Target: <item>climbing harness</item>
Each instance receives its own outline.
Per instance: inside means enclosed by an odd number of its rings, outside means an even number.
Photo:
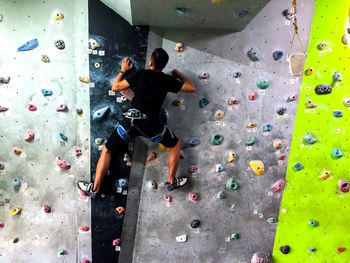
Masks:
[[[297,13],[297,4],[296,0],[292,0],[293,11],[294,15],[294,19],[293,23],[294,27],[294,33],[292,38],[287,56],[287,59],[290,65],[290,69],[292,76],[297,77],[302,75],[306,58],[306,53],[303,45],[298,32]],[[304,51],[305,52],[298,52],[292,53],[292,49],[294,41],[296,37],[297,37],[301,47]]]

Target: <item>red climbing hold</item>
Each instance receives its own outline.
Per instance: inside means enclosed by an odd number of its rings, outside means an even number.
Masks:
[[[83,232],[87,232],[91,229],[87,226],[81,226],[79,229]]]
[[[230,105],[230,106],[239,104],[239,100],[234,97],[231,97],[228,101],[228,105]]]
[[[147,162],[154,160],[158,157],[157,156],[156,152],[152,152],[148,155],[147,160]]]
[[[121,240],[119,237],[118,239],[114,239],[112,243],[113,246],[120,246],[121,242]]]
[[[0,105],[0,112],[4,112],[8,110],[10,108],[5,107]]]
[[[28,110],[31,111],[36,111],[37,109],[37,107],[33,104],[28,104]]]
[[[4,228],[5,224],[2,222],[0,222],[0,228]]]
[[[91,261],[87,259],[83,258],[80,263],[91,263]]]
[[[192,201],[198,201],[199,199],[199,195],[198,194],[194,192],[190,192],[189,195],[189,199]]]
[[[60,168],[63,170],[67,170],[71,168],[71,165],[67,162],[64,160],[63,160],[59,157],[56,158],[56,163],[59,167]]]
[[[20,238],[16,237],[13,239],[13,243],[18,243],[19,239]]]
[[[78,147],[75,147],[74,152],[76,157],[83,155],[82,154],[82,149],[81,151],[80,147],[76,146]]]
[[[341,253],[345,251],[345,247],[339,247],[338,246],[337,251]]]
[[[34,139],[34,135],[35,136],[33,131],[31,130],[30,129],[28,133],[25,137],[24,140],[28,142],[32,141]]]
[[[198,170],[197,166],[196,165],[192,165],[187,169],[189,170],[187,170],[189,174],[192,174],[197,172]]]
[[[48,205],[44,205],[43,209],[45,213],[51,213],[51,207]]]
[[[252,101],[255,100],[256,100],[257,96],[256,92],[254,91],[253,90],[250,94],[249,92],[248,99]]]
[[[124,214],[125,210],[125,208],[123,207],[118,207],[115,209],[118,214],[120,215]]]
[[[285,154],[280,154],[278,158],[278,160],[282,160],[281,161],[285,160],[286,156]]]

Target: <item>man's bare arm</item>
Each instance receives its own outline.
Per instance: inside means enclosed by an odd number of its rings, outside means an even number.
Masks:
[[[179,79],[184,82],[183,87],[182,85],[181,91],[188,93],[194,93],[196,91],[196,87],[191,80],[190,80],[179,71],[177,69],[173,69],[171,73],[172,73],[173,76]]]
[[[122,60],[121,69],[117,76],[116,77],[112,86],[112,91],[117,92],[124,90],[130,87],[129,83],[125,80],[122,79],[123,75],[125,72],[133,67],[133,65],[130,59],[131,58],[126,57]]]

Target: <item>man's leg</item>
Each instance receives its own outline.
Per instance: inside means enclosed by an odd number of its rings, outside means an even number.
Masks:
[[[168,173],[169,171],[167,182],[171,184],[175,183],[174,182],[174,179],[179,165],[180,157],[180,150],[181,148],[180,143],[180,139],[175,146],[171,148],[170,149],[169,155],[168,158]]]
[[[99,158],[96,169],[96,174],[95,179],[93,185],[93,191],[96,192],[98,191],[100,187],[102,182],[105,175],[108,171],[110,165],[111,157],[111,151],[110,151],[104,146],[103,146],[100,157]]]

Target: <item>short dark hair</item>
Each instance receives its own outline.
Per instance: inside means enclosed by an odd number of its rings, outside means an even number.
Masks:
[[[165,50],[161,48],[157,48],[152,52],[151,57],[152,63],[153,63],[156,70],[163,70],[168,62],[169,58],[169,56]]]

